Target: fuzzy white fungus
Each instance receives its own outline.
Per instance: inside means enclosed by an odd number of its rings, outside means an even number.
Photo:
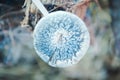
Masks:
[[[34,46],[37,53],[41,58],[41,59],[47,63],[51,66],[56,67],[66,67],[70,66],[79,62],[80,60],[85,54],[89,46],[90,39],[88,30],[87,30],[86,26],[82,20],[80,18],[73,14],[68,12],[62,11],[55,11],[57,12],[53,12],[46,16],[41,19],[40,20],[37,24],[34,31]]]

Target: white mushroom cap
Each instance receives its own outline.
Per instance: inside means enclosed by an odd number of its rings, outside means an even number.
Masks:
[[[41,58],[41,59],[47,63],[51,66],[56,67],[65,67],[70,66],[79,62],[80,60],[85,54],[89,46],[90,40],[89,33],[87,29],[85,24],[84,23],[80,18],[73,14],[68,12],[62,11],[57,11],[52,13],[42,18],[37,24],[34,31],[34,46],[37,53]]]

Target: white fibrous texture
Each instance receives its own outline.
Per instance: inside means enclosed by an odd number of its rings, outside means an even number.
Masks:
[[[35,28],[34,33],[34,46],[37,53],[41,58],[51,66],[56,67],[65,67],[70,66],[74,64],[78,63],[79,60],[83,57],[87,50],[89,46],[89,40],[90,42],[89,33],[83,21],[75,15],[71,13],[62,11],[58,11],[56,12],[50,13],[49,15],[42,18],[38,23]]]

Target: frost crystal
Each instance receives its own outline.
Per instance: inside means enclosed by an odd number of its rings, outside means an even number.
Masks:
[[[75,64],[83,57],[87,50],[89,46],[89,40],[90,42],[89,35],[88,31],[85,25],[82,20],[73,14],[68,12],[61,11],[57,11],[57,12],[50,13],[49,15],[42,18],[38,23],[35,28],[34,33],[34,46],[37,53],[41,58],[51,66],[56,67],[65,67],[69,66],[73,64]]]

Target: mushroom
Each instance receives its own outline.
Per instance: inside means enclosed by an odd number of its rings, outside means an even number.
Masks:
[[[46,9],[42,7],[44,7],[39,0],[33,0],[33,1],[43,14],[45,16],[39,20],[35,28],[33,33],[34,41],[34,47],[37,53],[41,58],[44,61],[50,65],[50,66],[55,67],[65,67],[72,66],[74,64],[78,63],[82,58],[85,54],[89,47],[90,40],[89,33],[86,27],[86,26],[82,20],[77,16],[71,13],[63,11],[58,11],[50,13],[48,13]],[[40,5],[41,3],[41,7]]]

